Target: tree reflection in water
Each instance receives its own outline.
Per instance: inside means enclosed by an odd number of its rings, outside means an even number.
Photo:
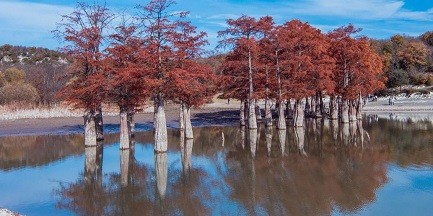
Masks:
[[[120,173],[108,173],[103,179],[94,177],[102,174],[92,165],[100,163],[93,152],[86,149],[86,163],[82,178],[71,184],[62,184],[58,191],[61,198],[58,206],[82,215],[179,215],[235,214],[304,215],[330,215],[337,209],[345,213],[355,213],[364,206],[374,202],[376,198],[376,191],[387,182],[387,164],[394,160],[401,164],[426,163],[433,164],[433,146],[425,143],[431,143],[433,136],[426,133],[433,131],[433,125],[424,130],[418,126],[397,123],[388,120],[366,119],[364,129],[362,123],[340,124],[334,121],[316,121],[307,124],[307,128],[300,127],[283,130],[268,128],[261,130],[247,130],[243,127],[217,127],[195,128],[195,140],[185,140],[176,132],[169,132],[169,153],[154,154],[153,164],[138,162],[133,151],[121,152]],[[149,142],[138,141],[137,145],[147,146]],[[221,145],[221,135],[224,134],[224,146]]]

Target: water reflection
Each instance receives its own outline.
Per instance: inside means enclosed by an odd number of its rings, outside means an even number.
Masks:
[[[357,214],[362,209],[367,209],[372,205],[380,205],[385,201],[377,202],[384,192],[378,193],[394,181],[387,176],[394,165],[413,175],[412,166],[430,169],[433,164],[433,125],[429,123],[410,123],[378,118],[367,118],[364,123],[342,124],[332,121],[308,121],[305,127],[290,127],[285,130],[263,127],[258,130],[249,130],[244,127],[216,127],[194,128],[195,139],[186,140],[175,130],[168,132],[169,143],[169,152],[154,154],[152,144],[152,132],[136,133],[136,145],[134,149],[119,151],[119,145],[116,140],[101,147],[84,148],[76,151],[68,150],[74,145],[69,136],[57,137],[56,142],[60,145],[49,145],[54,152],[65,152],[53,160],[52,153],[46,152],[38,155],[24,154],[27,163],[17,160],[17,154],[3,155],[0,164],[3,170],[19,169],[19,167],[45,166],[54,160],[67,162],[70,156],[81,155],[83,163],[75,165],[80,167],[79,177],[71,181],[60,179],[54,188],[49,188],[57,208],[70,213],[81,215],[224,215],[232,214],[247,215],[327,215],[336,213],[349,214]],[[16,142],[2,143],[0,147],[11,152],[24,152]],[[38,143],[25,145],[35,150]],[[433,186],[422,185],[433,191]],[[427,201],[433,201],[433,195],[428,197]],[[403,205],[395,208],[411,208]],[[63,212],[53,212],[62,216]],[[61,163],[56,169],[63,168]],[[433,179],[433,173],[427,177]],[[16,139],[21,142],[24,138]],[[224,145],[219,141],[224,140]],[[418,188],[411,192],[417,192]]]
[[[281,150],[282,155],[284,156],[285,152],[286,140],[286,134],[287,134],[286,130],[277,130],[278,134],[279,145]]]
[[[124,150],[120,150],[120,167],[121,185],[124,187],[128,186],[131,182],[132,181],[131,177],[133,166],[135,160],[134,155],[134,150],[132,149],[122,149]]]
[[[166,193],[168,173],[168,160],[167,153],[156,153],[154,157],[155,157],[155,162],[156,178],[157,188],[159,196],[163,200],[166,194]]]
[[[297,144],[299,151],[303,156],[307,156],[307,154],[304,148],[305,144],[305,131],[304,127],[297,127],[293,130],[295,130],[295,143]],[[313,130],[313,134],[317,133],[315,132],[317,131]]]
[[[100,183],[102,182],[102,164],[103,150],[102,143],[99,142],[98,146],[85,147],[85,159],[84,178],[86,183],[89,184],[97,182]]]
[[[268,155],[269,158],[271,156],[272,146],[272,140],[273,132],[272,127],[266,127],[265,129],[266,143]]]
[[[252,157],[254,158],[256,154],[257,146],[258,134],[258,130],[256,129],[249,129],[249,144]]]

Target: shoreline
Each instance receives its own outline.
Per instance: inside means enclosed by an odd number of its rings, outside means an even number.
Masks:
[[[83,132],[83,117],[51,117],[49,118],[36,118],[9,120],[0,120],[0,136],[17,136],[40,135],[75,134]],[[227,104],[225,100],[216,99],[214,103],[208,104],[201,108],[193,109],[192,114],[193,127],[202,126],[221,126],[231,124],[239,119],[238,113],[240,102],[235,100]],[[377,101],[368,103],[364,108],[363,113],[368,115],[381,114],[389,114],[393,113],[401,115],[406,113],[409,115],[433,115],[433,99],[427,98],[423,98],[411,99],[403,98],[397,101],[395,105],[387,105],[387,98],[381,98]],[[153,112],[143,112],[135,115],[135,121],[137,125],[137,131],[150,130],[153,126]],[[178,128],[179,109],[177,105],[171,104],[166,105],[166,116],[168,128]],[[104,132],[109,133],[114,133],[118,131],[119,123],[119,116],[111,114],[104,116]],[[264,108],[262,103],[260,106]]]

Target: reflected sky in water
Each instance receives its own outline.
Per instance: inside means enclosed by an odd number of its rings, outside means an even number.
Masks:
[[[361,122],[342,125],[337,122],[309,120],[304,128],[289,128],[285,131],[262,127],[258,130],[250,130],[239,127],[209,127],[195,128],[195,140],[186,140],[175,130],[169,130],[169,152],[162,154],[153,154],[152,132],[141,132],[136,135],[134,150],[119,152],[118,134],[108,134],[101,148],[84,148],[82,135],[61,135],[14,137],[0,137],[0,206],[27,215],[272,215],[432,215],[431,204],[433,200],[433,123],[423,120],[399,120],[370,115]]]

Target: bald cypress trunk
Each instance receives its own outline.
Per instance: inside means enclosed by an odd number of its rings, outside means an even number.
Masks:
[[[130,136],[133,137],[135,136],[135,120],[134,122],[135,111],[131,110],[130,109],[127,113],[127,118],[128,124],[130,128]]]
[[[251,129],[257,129],[257,119],[255,109],[255,100],[253,99],[251,99],[249,103],[248,121],[248,128]]]
[[[361,93],[359,93],[359,96],[357,101],[356,110],[356,115],[358,120],[362,120],[362,113],[363,103],[363,99],[361,95]]]
[[[295,107],[294,124],[295,127],[303,127],[304,125],[304,117],[305,105],[304,100],[306,99],[298,99],[296,102]],[[307,100],[308,102],[308,99]]]
[[[356,101],[354,100],[350,100],[349,103],[349,121],[357,121],[357,116]]]
[[[338,107],[337,98],[336,100],[335,96],[331,96],[330,98],[329,107],[329,118],[333,120],[338,119]]]
[[[316,100],[315,96],[312,96],[311,99],[311,107],[308,113],[309,116],[312,117],[317,117],[315,116],[316,112]]]
[[[272,116],[270,104],[269,93],[269,71],[267,66],[266,68],[266,85],[265,92],[266,96],[265,101],[265,124],[267,127],[271,127],[272,125]]]
[[[243,100],[241,100],[240,109],[240,124],[241,126],[245,126],[245,101]]]
[[[154,150],[157,152],[166,152],[167,150],[167,129],[165,112],[164,105],[164,101],[162,97],[163,96],[158,95],[155,99],[154,104],[154,137],[155,143]]]
[[[255,99],[253,99],[253,91],[254,93],[253,84],[253,80],[252,61],[252,57],[251,50],[249,47],[248,52],[248,64],[249,68],[248,75],[249,86],[248,99],[249,110],[248,117],[248,127],[251,129],[257,129],[257,120],[255,110]]]
[[[322,109],[323,111],[322,107],[323,105],[322,101],[321,94],[320,92],[316,92],[316,96],[315,99],[316,103],[315,112],[315,117],[318,118],[322,118]]]
[[[86,111],[86,113],[84,115],[84,120],[85,138],[85,146],[87,147],[96,146],[97,144],[97,135],[96,131],[95,118],[94,111]]]
[[[258,100],[255,100],[255,109],[257,121],[258,121],[262,120],[262,116],[261,109],[258,103]]]
[[[350,119],[349,118],[349,104],[348,106],[349,101],[347,99],[343,99],[342,101],[340,111],[341,109],[341,122],[344,123],[349,123]]]
[[[285,130],[286,128],[286,119],[284,115],[284,108],[282,100],[279,104],[278,109],[278,118],[279,116],[278,121],[277,128],[281,130]]]
[[[184,107],[184,111],[185,129],[185,138],[188,139],[193,139],[193,131],[191,121],[191,110],[189,106],[187,105],[185,105]]]
[[[240,142],[242,149],[245,149],[246,135],[246,128],[245,126],[241,126],[240,129],[241,136],[239,137],[241,138]]]
[[[179,110],[179,129],[181,130],[181,134],[182,132],[185,128],[185,122],[184,111],[185,113],[184,107],[184,103],[180,103]]]
[[[127,111],[125,108],[121,108],[120,113],[120,149],[129,149],[130,147],[130,141],[131,137],[130,126],[128,122],[128,116]]]
[[[271,100],[267,99],[265,101],[265,122],[267,127],[271,127],[272,125],[272,115],[270,105],[270,101]]]
[[[102,140],[104,139],[103,132],[103,119],[102,110],[102,106],[101,104],[96,108],[95,119],[95,124],[97,140]]]

